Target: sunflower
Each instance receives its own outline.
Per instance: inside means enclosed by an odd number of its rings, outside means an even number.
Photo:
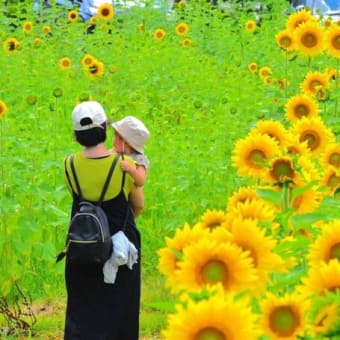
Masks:
[[[287,132],[284,126],[279,121],[271,120],[261,120],[259,121],[258,121],[255,127],[251,129],[250,134],[250,135],[254,135],[261,134],[266,135],[273,139],[280,146],[282,145],[284,140],[285,140],[285,136]]]
[[[311,13],[311,12],[305,9],[300,10],[300,11],[292,13],[288,18],[286,22],[286,27],[288,31],[293,32],[297,28],[301,25],[300,24],[310,21],[314,21],[316,20],[312,14]]]
[[[33,42],[33,46],[37,48],[41,46],[41,39],[39,38],[34,38]]]
[[[225,291],[231,292],[234,291],[240,291],[252,285],[257,279],[256,271],[252,264],[252,260],[249,255],[249,253],[244,251],[236,245],[229,242],[220,242],[208,237],[189,244],[183,251],[183,259],[179,264],[179,268],[177,272],[177,281],[174,290],[178,292],[183,290],[194,291],[199,291],[206,287],[222,284]]]
[[[286,79],[278,79],[276,82],[276,83],[279,87],[280,91],[284,91],[287,87],[287,85],[288,83]]]
[[[5,40],[3,44],[3,47],[6,52],[11,54],[14,53],[18,52],[20,48],[20,43],[14,38],[9,38]]]
[[[275,37],[277,45],[283,49],[288,52],[292,52],[295,51],[296,48],[293,35],[292,35],[291,31],[287,30],[282,30],[284,31],[280,31]]]
[[[316,188],[313,188],[306,190],[301,193],[296,197],[292,198],[291,205],[294,209],[294,211],[293,215],[302,214],[312,213],[313,212],[319,207],[322,200],[322,193],[318,192]]]
[[[143,32],[145,31],[145,24],[144,23],[140,23],[140,25],[139,23],[137,27],[138,31]]]
[[[332,143],[332,144],[327,145],[325,151],[321,156],[321,163],[325,169],[327,166],[332,166],[338,169],[340,169],[340,144],[336,143]]]
[[[189,300],[185,307],[177,305],[175,314],[169,314],[167,320],[167,327],[162,333],[165,340],[180,340],[227,339],[257,339],[259,334],[256,325],[256,316],[252,312],[246,299],[236,299],[234,295],[218,291],[207,299],[203,299],[197,302]]]
[[[259,280],[258,280],[255,285],[264,287],[270,274],[275,272],[282,271],[284,267],[284,263],[280,256],[274,253],[274,249],[276,245],[276,241],[272,237],[265,235],[265,229],[259,227],[257,221],[254,220],[235,218],[231,225],[231,236],[230,241],[234,243],[242,249],[249,252],[254,266],[257,271]]]
[[[310,327],[312,332],[320,335],[327,334],[336,323],[339,322],[340,318],[340,309],[338,304],[330,302],[323,304],[318,310],[313,319],[312,324]]]
[[[248,70],[252,73],[256,73],[258,69],[258,65],[254,62],[253,62],[249,64],[248,65]]]
[[[59,60],[59,67],[63,70],[67,69],[71,67],[71,59],[67,57],[64,57]]]
[[[71,22],[78,22],[79,18],[79,14],[77,10],[70,10],[68,13],[68,20]]]
[[[323,24],[325,28],[329,28],[329,27],[333,26],[334,23],[331,17],[327,17],[324,21],[323,19]]]
[[[340,58],[340,26],[338,25],[333,25],[333,26],[329,28],[326,32],[325,36],[325,40],[326,50],[329,55],[334,57],[336,58]]]
[[[325,88],[329,86],[329,78],[326,74],[316,71],[309,71],[301,85],[301,88],[304,93],[313,96],[315,96],[320,87],[321,87]]]
[[[291,97],[288,101],[285,106],[285,116],[287,120],[294,123],[299,120],[303,117],[314,117],[318,116],[318,103],[311,98],[312,97],[302,94]]]
[[[264,200],[260,199],[258,200],[248,200],[242,203],[239,203],[234,206],[230,206],[229,211],[228,211],[231,216],[246,219],[256,220],[266,222],[272,222],[276,216],[277,210],[275,206]]]
[[[234,191],[232,195],[229,197],[227,207],[227,211],[230,211],[231,208],[239,203],[245,203],[246,201],[259,200],[260,200],[260,197],[258,196],[256,188],[252,187],[241,187],[236,191]]]
[[[96,16],[91,16],[91,18],[89,20],[89,26],[94,25],[98,22],[98,17]]]
[[[331,130],[327,128],[323,121],[318,117],[309,118],[303,117],[299,121],[295,122],[291,129],[292,133],[298,135],[300,142],[306,141],[309,148],[313,154],[318,155],[325,151],[326,147],[331,143],[335,142],[335,138]]]
[[[299,184],[298,182],[298,185],[302,186],[306,185],[306,182],[319,181],[321,180],[321,173],[319,168],[317,167],[315,162],[312,156],[311,152],[307,153],[301,156],[296,159],[297,165],[296,167],[300,170],[299,171],[302,175],[304,182]]]
[[[96,60],[97,59],[93,56],[89,54],[86,54],[82,59],[81,63],[82,63],[83,66],[87,68],[91,66]]]
[[[318,99],[317,100],[321,101],[325,101],[329,99],[329,95],[328,90],[321,86],[317,86],[319,87],[316,87],[316,96],[314,96]]]
[[[302,24],[295,30],[294,35],[295,42],[297,47],[303,55],[308,56],[314,56],[321,53],[324,47],[323,40],[323,28],[316,22],[309,21]]]
[[[272,77],[271,79],[269,76],[267,76],[262,78],[264,84],[267,85],[272,85],[273,83]]]
[[[259,75],[263,80],[266,77],[270,76],[272,73],[272,69],[269,67],[268,66],[264,66],[259,69]]]
[[[190,47],[188,46],[192,45],[192,40],[187,38],[185,39],[183,39],[182,43],[182,47],[185,48]]]
[[[328,292],[331,293],[340,292],[340,261],[336,259],[333,259],[326,263],[323,262],[316,266],[312,266],[308,271],[307,276],[301,279],[302,281],[302,286],[300,287],[301,293],[307,295],[305,296],[310,296],[315,294],[323,296]]]
[[[45,35],[49,34],[50,32],[51,34],[51,27],[48,25],[44,25],[46,26],[43,26],[42,30]]]
[[[202,216],[199,222],[194,226],[198,225],[202,228],[204,229],[213,230],[213,229],[222,225],[228,221],[225,212],[220,210],[212,210],[208,209]]]
[[[92,96],[88,93],[81,93],[77,98],[77,102],[78,104],[85,101],[92,101],[94,100]]]
[[[27,21],[25,22],[24,22],[22,27],[24,32],[27,33],[31,33],[33,29],[33,23],[31,21]]]
[[[269,182],[275,184],[281,184],[286,183],[295,182],[298,173],[295,168],[292,158],[288,156],[279,156],[274,158],[270,161],[270,165],[268,169],[268,175],[267,177]]]
[[[165,238],[166,243],[166,247],[162,248],[157,251],[159,257],[158,266],[158,270],[167,277],[167,285],[172,287],[176,273],[179,267],[178,263],[182,260],[183,254],[183,249],[193,242],[195,242],[208,235],[209,231],[206,229],[202,229],[198,227],[192,228],[186,223],[183,228],[177,228],[173,237],[172,238],[168,237]]]
[[[95,60],[92,65],[89,66],[88,71],[90,73],[88,73],[90,77],[102,76],[104,72],[104,64],[101,62],[97,60]]]
[[[4,115],[7,111],[7,107],[5,103],[4,102],[0,100],[0,119],[2,119]]]
[[[189,27],[188,24],[184,23],[179,23],[178,25],[177,23],[175,30],[177,35],[182,36],[186,35],[189,31]]]
[[[110,4],[105,4],[105,3],[101,5],[98,8],[97,12],[98,18],[102,19],[106,21],[110,20],[115,14],[115,11],[112,5]]]
[[[300,155],[304,155],[310,153],[310,151],[307,144],[307,141],[301,142],[299,136],[298,136],[294,134],[290,131],[289,130],[285,136],[284,147],[284,149],[288,154],[297,156]]]
[[[299,336],[303,336],[306,329],[307,324],[304,316],[307,310],[307,305],[301,296],[296,293],[288,294],[281,297],[277,297],[269,292],[265,299],[261,302],[262,318],[262,325],[264,333],[272,340],[296,340]]]
[[[258,135],[249,135],[245,138],[237,141],[233,153],[232,158],[233,166],[237,168],[238,175],[243,176],[248,176],[258,178],[264,173],[266,164],[272,156],[273,157],[278,151],[278,146],[276,141],[272,138],[267,135],[260,134]]]
[[[153,34],[154,39],[156,40],[160,40],[164,39],[164,38],[166,34],[165,30],[158,28],[160,29],[156,29]]]
[[[329,166],[325,169],[323,178],[321,184],[328,188],[329,195],[333,195],[340,187],[340,174],[339,170],[338,170],[332,166]]]
[[[245,25],[245,30],[250,33],[254,32],[255,31],[257,26],[255,21],[253,20],[248,20]]]
[[[177,3],[177,7],[180,9],[184,9],[186,4],[185,5],[185,1],[180,1]]]
[[[321,233],[310,247],[309,254],[308,258],[312,265],[318,266],[321,262],[327,263],[333,259],[336,259],[340,264],[340,220],[335,220],[325,224],[321,228]]]

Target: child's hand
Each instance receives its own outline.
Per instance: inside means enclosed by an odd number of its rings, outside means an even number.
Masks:
[[[120,164],[120,166],[122,170],[130,173],[132,171],[133,167],[130,162],[126,160],[122,160]]]

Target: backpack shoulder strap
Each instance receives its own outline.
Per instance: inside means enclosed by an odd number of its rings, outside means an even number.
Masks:
[[[77,175],[76,174],[74,163],[74,160],[75,156],[73,153],[70,157],[70,161],[71,169],[75,183],[78,192],[78,196],[82,199],[83,199],[82,191],[81,190]],[[72,190],[74,191],[73,188]],[[72,189],[72,186],[71,187]]]
[[[71,181],[69,175],[69,174],[67,170],[67,160],[71,157],[69,156],[65,158],[64,161],[64,168],[68,184],[69,184],[70,188],[72,190],[73,194],[74,192]]]
[[[107,177],[102,190],[98,203],[102,203],[110,182],[114,169],[120,156],[121,155],[117,153],[117,154],[114,159],[109,170]]]

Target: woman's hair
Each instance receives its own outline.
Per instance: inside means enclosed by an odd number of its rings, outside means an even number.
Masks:
[[[89,147],[95,146],[103,142],[105,142],[106,138],[106,123],[102,123],[100,127],[96,127],[86,130],[78,131],[74,131],[77,142],[81,144],[82,146]]]

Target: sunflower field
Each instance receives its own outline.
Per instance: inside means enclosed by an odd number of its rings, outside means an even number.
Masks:
[[[235,0],[215,6],[204,0],[191,1],[155,6],[149,1],[143,6],[119,10],[107,4],[101,6],[96,16],[85,22],[80,17],[78,7],[51,5],[34,12],[32,1],[1,2],[4,9],[0,14],[0,211],[0,339],[62,339],[65,302],[64,265],[54,260],[63,247],[69,219],[71,201],[63,179],[63,160],[68,154],[80,150],[72,135],[71,111],[78,102],[94,99],[102,104],[110,120],[118,120],[129,114],[141,118],[152,134],[145,149],[152,166],[144,189],[146,205],[137,222],[143,239],[142,277],[141,339],[192,340],[340,340],[340,198],[340,23],[327,18],[313,16],[307,8],[294,13],[286,0],[241,1]],[[112,146],[113,131],[109,131],[108,147]]]

